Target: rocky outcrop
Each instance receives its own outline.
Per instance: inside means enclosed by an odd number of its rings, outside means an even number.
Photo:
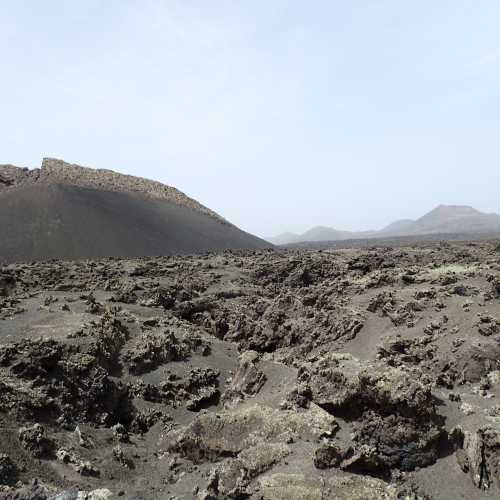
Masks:
[[[110,191],[129,192],[135,192],[149,197],[169,200],[177,204],[182,205],[211,216],[225,222],[225,220],[217,214],[175,188],[153,180],[118,173],[107,169],[94,169],[68,163],[58,159],[44,158],[42,164],[40,178],[44,180],[49,179],[54,182],[60,182],[73,185]]]
[[[55,445],[54,441],[46,435],[46,429],[41,425],[36,423],[32,426],[24,427],[20,428],[18,433],[20,442],[24,449],[25,449],[33,456],[38,458],[43,457],[48,457],[52,455],[54,451]]]
[[[411,470],[434,463],[438,456],[443,433],[432,396],[432,385],[415,371],[393,368],[381,363],[363,363],[349,355],[331,354],[302,365],[298,374],[298,392],[309,395],[310,399],[333,415],[340,416],[354,423],[353,445],[347,450],[339,451],[333,463],[338,462],[346,470],[367,472],[376,475],[381,475],[395,467],[404,470]]]
[[[89,188],[110,191],[137,193],[148,197],[168,200],[180,205],[187,207],[215,218],[225,223],[228,223],[216,213],[186,195],[174,187],[143,178],[123,174],[105,169],[96,169],[68,163],[60,159],[44,158],[40,169],[29,170],[25,168],[19,168],[12,165],[0,165],[0,191],[25,184],[37,182],[47,182],[60,183]]]
[[[306,474],[299,472],[295,473],[276,473],[259,478],[260,494],[257,498],[265,500],[323,500],[329,498],[339,500],[365,500],[407,498],[418,498],[403,496],[399,497],[395,488],[378,479],[354,475],[338,476],[319,480],[315,477],[310,477]]]
[[[460,445],[456,455],[458,464],[462,470],[470,475],[472,481],[476,487],[483,489],[489,489],[495,481],[500,488],[500,429],[489,426],[484,426],[474,432],[468,431],[464,431],[460,428],[455,429],[455,433],[458,437]]]
[[[333,417],[313,404],[309,410],[299,413],[288,410],[276,410],[266,406],[255,405],[235,410],[229,410],[217,413],[209,413],[200,415],[189,425],[172,434],[168,440],[167,449],[172,452],[176,452],[197,464],[207,460],[216,461],[226,457],[236,457],[244,450],[265,442],[283,443],[292,442],[297,439],[317,440],[324,435],[331,435],[337,430],[338,425]]]
[[[230,386],[227,390],[224,397],[227,401],[235,398],[239,398],[243,399],[247,396],[252,396],[258,393],[266,381],[266,375],[258,368],[259,360],[259,354],[254,351],[245,351],[240,357],[238,368],[231,382]]]
[[[290,449],[287,445],[280,443],[260,443],[243,451],[234,459],[227,459],[217,466],[211,472],[206,490],[200,496],[206,500],[222,498],[235,499],[248,498],[251,492],[250,483],[254,478],[265,472],[280,461],[290,453]]]
[[[3,368],[0,374],[0,403],[3,409],[12,413],[20,422],[34,420],[49,422],[67,427],[76,422],[92,422],[103,425],[112,425],[118,422],[130,422],[132,418],[132,408],[126,387],[112,380],[107,369],[107,364],[88,352],[93,350],[92,344],[87,348],[63,344],[53,340],[24,341],[0,347],[0,364]]]
[[[135,339],[132,345],[128,348],[124,354],[124,358],[129,365],[129,370],[135,374],[142,374],[153,370],[157,367],[171,361],[178,361],[188,359],[193,352],[199,351],[201,353],[210,351],[209,343],[198,336],[187,333],[182,337],[176,335],[173,331],[159,332],[150,332],[146,331],[142,335]]]
[[[27,168],[21,168],[8,164],[6,165],[0,165],[0,192],[9,188],[19,186],[24,184],[36,182],[39,180],[41,173],[41,169],[35,169],[31,170]]]

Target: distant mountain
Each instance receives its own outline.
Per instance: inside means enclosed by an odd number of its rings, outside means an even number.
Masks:
[[[415,222],[414,220],[408,219],[401,219],[390,224],[378,232],[382,235],[401,234],[402,232],[409,231]]]
[[[151,180],[125,175],[108,170],[97,170],[70,164],[54,159],[44,159],[40,169],[29,170],[0,164],[0,262],[64,259],[68,260],[107,257],[134,257],[192,253],[229,249],[258,249],[271,246],[267,242],[241,230],[208,208],[174,188]]]
[[[289,244],[301,242],[334,241],[363,238],[397,236],[410,236],[431,234],[500,232],[500,215],[483,213],[469,206],[451,205],[440,205],[417,220],[406,219],[398,220],[378,231],[372,231],[356,232],[344,231],[322,226],[316,227],[302,234],[285,233],[275,238],[268,238],[269,241],[275,244]]]
[[[468,232],[476,232],[498,230],[500,229],[500,215],[496,214],[486,214],[467,206],[447,206],[441,205],[421,218],[416,221],[413,230],[417,233],[421,233],[426,232],[430,233],[451,232],[457,231]]]
[[[409,223],[404,227],[395,230],[390,233],[392,235],[411,235],[445,233],[466,233],[496,231],[500,231],[500,215],[483,213],[469,206],[440,205],[414,222]]]
[[[288,244],[306,241],[330,241],[350,238],[353,233],[345,231],[339,231],[329,227],[321,226],[317,226],[302,234],[297,234],[288,232],[274,237],[268,238],[267,240],[274,244],[280,245],[281,244]]]
[[[317,226],[301,234],[297,234],[288,232],[274,237],[267,238],[266,240],[277,245],[282,245],[303,242],[336,241],[357,238],[366,238],[376,234],[376,231],[353,232],[349,231],[337,230],[333,228],[324,226]]]
[[[281,245],[299,242],[305,240],[302,240],[300,235],[298,234],[293,233],[289,232],[286,232],[279,235],[272,237],[266,238],[267,241],[276,245]]]
[[[309,241],[317,241],[334,240],[347,239],[352,237],[353,233],[348,231],[337,230],[329,227],[322,226],[318,226],[309,230],[302,235],[304,237]]]

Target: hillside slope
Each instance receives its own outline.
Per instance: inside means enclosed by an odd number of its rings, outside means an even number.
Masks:
[[[202,252],[225,249],[255,249],[270,246],[268,243],[239,229],[205,207],[172,188],[148,181],[107,171],[82,170],[85,175],[77,176],[79,167],[64,164],[54,173],[42,167],[41,171],[25,171],[0,169],[3,187],[0,191],[0,225],[2,236],[0,243],[0,261],[8,262],[53,259],[72,259],[127,256],[132,257]],[[152,186],[157,189],[147,191]],[[110,175],[114,182],[109,182]]]

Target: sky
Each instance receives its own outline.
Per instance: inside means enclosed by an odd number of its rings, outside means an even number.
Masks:
[[[209,0],[84,0],[1,0],[0,9],[0,162],[38,168],[43,157],[56,157],[74,163],[151,178],[172,185],[211,208],[245,230],[261,236],[272,236],[286,231],[301,232],[319,224],[346,230],[378,229],[399,218],[416,218],[440,204],[466,204],[487,212],[500,212],[500,2],[496,0]]]

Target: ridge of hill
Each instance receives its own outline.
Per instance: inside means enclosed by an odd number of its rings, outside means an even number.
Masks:
[[[201,212],[227,223],[227,221],[219,215],[192,198],[189,197],[176,188],[153,180],[120,173],[106,169],[95,169],[69,163],[59,159],[51,158],[44,158],[40,169],[19,168],[12,165],[0,165],[0,191],[28,184],[42,182],[53,182],[117,192],[134,192],[153,198],[165,199]]]

